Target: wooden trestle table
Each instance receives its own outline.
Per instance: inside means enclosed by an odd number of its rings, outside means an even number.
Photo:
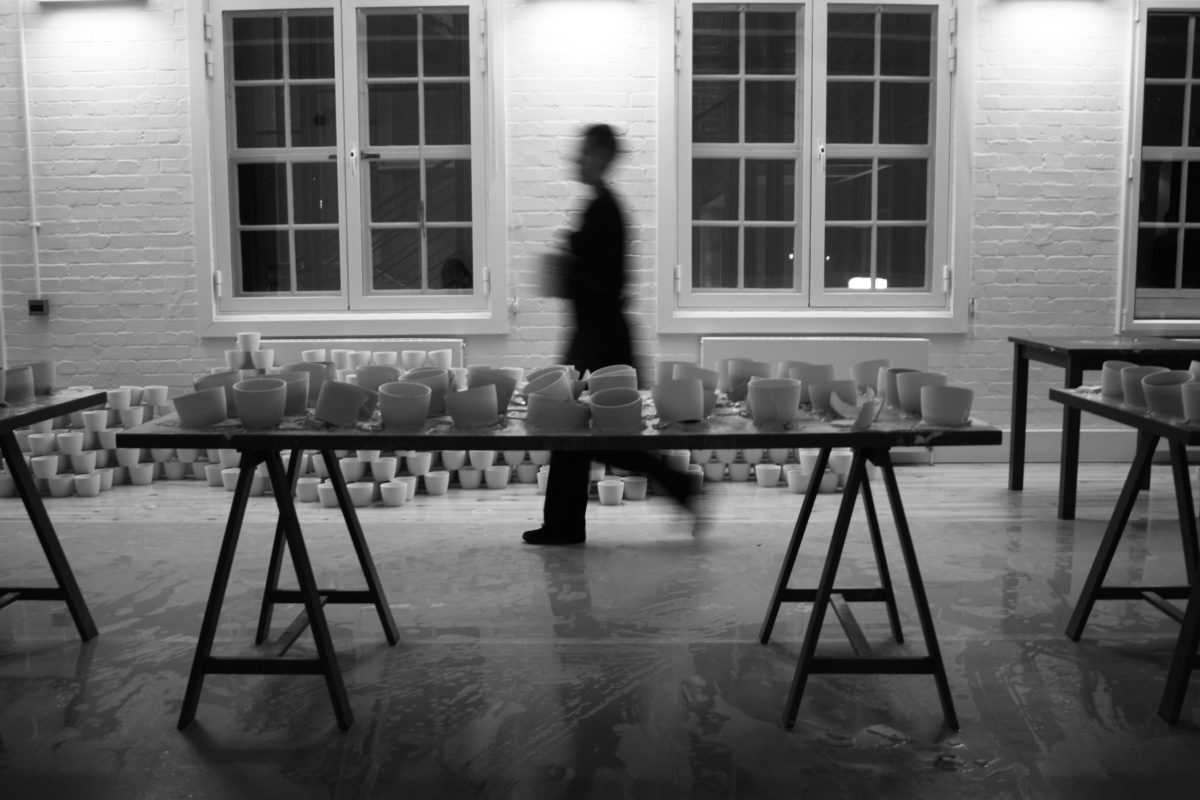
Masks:
[[[1197,522],[1189,476],[1187,448],[1200,445],[1200,425],[1159,417],[1091,392],[1050,389],[1050,398],[1077,412],[1087,412],[1136,429],[1139,434],[1137,451],[1067,628],[1067,634],[1074,642],[1080,639],[1094,603],[1098,600],[1145,600],[1181,624],[1158,714],[1172,725],[1178,721],[1191,672],[1200,666],[1196,648],[1200,643],[1200,583],[1196,579],[1200,553],[1197,538]],[[1160,439],[1167,441],[1170,452],[1187,585],[1159,586],[1103,586],[1104,580],[1138,496],[1149,473],[1155,451]],[[1186,600],[1186,607],[1181,609],[1169,600]]]
[[[205,674],[321,674],[325,679],[339,726],[346,730],[354,720],[323,613],[323,602],[373,603],[390,645],[398,640],[397,629],[339,468],[336,450],[572,450],[577,451],[748,448],[819,448],[816,477],[824,471],[832,448],[852,448],[854,454],[818,587],[789,589],[788,582],[817,497],[815,476],[805,495],[762,626],[759,640],[766,644],[782,603],[809,602],[813,607],[784,715],[785,727],[793,727],[808,676],[814,673],[932,674],[947,724],[957,729],[957,720],[889,450],[894,447],[1000,445],[1001,430],[977,422],[957,428],[937,428],[887,412],[867,430],[857,431],[804,415],[788,430],[759,430],[736,406],[723,406],[705,424],[660,426],[650,417],[640,432],[540,431],[525,426],[522,408],[512,409],[500,424],[483,429],[458,429],[445,417],[432,417],[422,431],[407,433],[381,430],[366,423],[355,428],[327,428],[306,417],[287,418],[276,430],[246,431],[233,421],[205,430],[182,430],[172,414],[117,435],[118,447],[235,448],[240,451],[240,469],[180,717],[181,729],[194,718]],[[272,604],[302,602],[305,613],[280,638],[285,650],[308,623],[312,626],[318,657],[304,660],[278,657],[228,658],[212,655],[213,641],[254,472],[258,464],[265,464],[279,516],[256,639],[259,645],[268,637]],[[317,587],[305,546],[293,493],[302,452],[315,450],[324,460],[367,585],[363,591],[330,590]],[[903,637],[868,478],[868,461],[879,466],[886,487],[927,653],[924,657],[884,658],[872,656],[845,602],[885,602],[895,637]],[[835,587],[835,577],[856,501],[862,495],[882,585],[875,588]],[[843,601],[834,608],[860,658],[828,658],[815,655],[824,615],[836,595]],[[277,584],[284,542],[294,562],[299,590],[280,589]],[[286,468],[281,455],[292,453]]]
[[[12,476],[56,583],[56,587],[0,586],[0,609],[16,601],[64,601],[81,639],[87,641],[97,635],[97,630],[49,517],[15,434],[18,429],[106,403],[106,392],[63,392],[37,397],[31,403],[0,407],[0,452]]]

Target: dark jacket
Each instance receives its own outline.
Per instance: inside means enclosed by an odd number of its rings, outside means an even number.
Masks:
[[[575,257],[571,271],[566,278],[566,294],[573,307],[575,324],[564,361],[583,372],[614,364],[633,364],[632,342],[624,312],[626,231],[623,213],[616,199],[606,186],[600,185],[595,196],[585,211],[581,227],[570,235],[570,251]]]

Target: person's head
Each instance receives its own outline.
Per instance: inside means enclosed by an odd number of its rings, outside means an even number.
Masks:
[[[592,187],[602,181],[618,151],[616,137],[611,127],[605,124],[594,124],[584,130],[583,139],[576,162],[579,170],[579,181]]]

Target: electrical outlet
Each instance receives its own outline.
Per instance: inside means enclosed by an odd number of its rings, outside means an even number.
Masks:
[[[44,316],[48,315],[48,308],[49,304],[47,298],[30,298],[28,301],[28,311],[31,316]]]

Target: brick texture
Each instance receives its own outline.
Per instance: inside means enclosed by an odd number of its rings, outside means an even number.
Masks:
[[[102,386],[151,381],[182,389],[194,376],[220,364],[227,341],[201,339],[198,329],[196,248],[193,185],[188,53],[187,0],[148,0],[143,4],[55,8],[25,4],[36,211],[40,225],[35,269],[19,68],[16,1],[0,0],[0,217],[0,256],[4,293],[4,340],[8,363],[53,356],[66,382]],[[978,415],[1005,424],[1010,404],[1011,334],[1106,334],[1114,329],[1122,240],[1121,196],[1132,23],[1127,0],[1098,0],[1088,3],[979,0],[959,48],[971,48],[959,78],[972,84],[968,114],[969,190],[960,200],[962,224],[971,225],[971,289],[977,308],[967,335],[934,337],[932,365],[976,389]],[[503,55],[508,215],[506,222],[510,291],[518,300],[509,335],[467,337],[468,359],[534,367],[561,351],[565,319],[560,302],[536,297],[537,260],[585,200],[570,163],[581,124],[605,120],[622,131],[626,153],[613,175],[632,222],[631,307],[636,343],[644,359],[697,357],[698,337],[656,335],[655,284],[670,274],[656,263],[658,125],[673,101],[659,96],[659,52],[664,43],[656,0],[583,0],[567,3],[502,0]],[[1058,410],[1042,399],[1062,373],[1033,369],[1031,425],[1056,425]],[[38,287],[53,305],[50,318],[29,318],[24,302]]]

